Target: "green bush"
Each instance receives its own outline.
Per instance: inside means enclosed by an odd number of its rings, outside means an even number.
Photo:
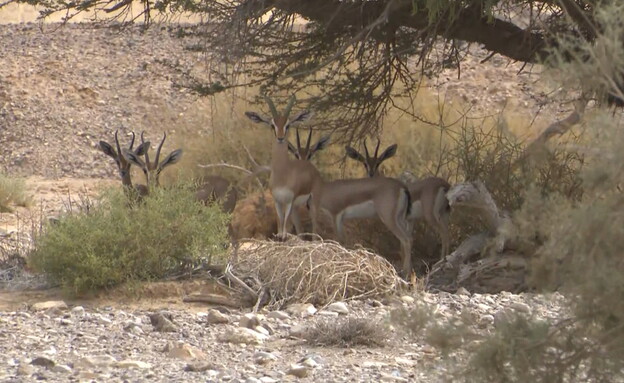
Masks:
[[[47,274],[50,279],[69,291],[78,294],[112,286],[134,280],[153,280],[184,271],[186,267],[202,262],[215,262],[224,256],[229,217],[216,206],[204,206],[196,201],[191,187],[178,187],[156,189],[139,204],[131,207],[122,191],[112,190],[105,192],[97,205],[86,211],[67,214],[56,223],[47,226],[43,234],[36,239],[34,252],[30,256],[29,262],[34,269]]]
[[[26,186],[24,180],[16,178],[0,173],[0,212],[11,212],[11,206],[28,206],[30,203],[30,199],[26,192]]]

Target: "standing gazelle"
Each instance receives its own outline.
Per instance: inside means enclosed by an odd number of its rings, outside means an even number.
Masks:
[[[413,182],[407,184],[412,202],[411,212],[408,219],[413,221],[424,218],[425,222],[439,234],[442,245],[442,249],[441,258],[443,259],[448,253],[450,245],[449,224],[450,206],[446,194],[450,187],[449,183],[444,179],[437,177],[429,177]],[[397,144],[391,145],[383,151],[381,155],[378,154],[380,142],[379,139],[374,154],[370,156],[365,140],[364,143],[365,157],[353,148],[349,146],[345,147],[347,156],[364,164],[369,177],[377,177],[382,175],[379,168],[382,162],[390,158],[396,154],[397,150]]]
[[[114,136],[115,138],[116,150],[107,141],[99,141],[99,147],[102,152],[114,159],[118,169],[122,184],[127,192],[134,191],[138,197],[145,196],[148,192],[147,186],[141,184],[133,185],[131,178],[131,164],[125,157],[120,145],[118,137],[118,132],[116,129]],[[132,137],[128,148],[122,149],[129,152],[136,156],[143,156],[149,147],[150,142],[142,142],[134,151],[133,148],[136,133],[132,132]]]
[[[278,221],[278,232],[277,237],[281,239],[285,238],[287,231],[287,223],[293,212],[295,216],[293,222],[296,226],[300,226],[295,207],[304,203],[311,198],[310,208],[313,228],[313,233],[317,233],[317,219],[318,195],[322,186],[322,179],[319,172],[313,164],[307,161],[299,159],[291,159],[288,154],[288,145],[287,136],[291,124],[305,121],[310,118],[311,112],[306,110],[301,112],[289,121],[289,115],[296,99],[293,95],[281,115],[270,98],[265,96],[265,100],[270,108],[272,118],[270,119],[261,116],[254,112],[245,112],[246,116],[255,123],[263,123],[272,127],[276,138],[272,146],[271,172],[269,185],[275,204]],[[295,227],[298,235],[301,227]]]

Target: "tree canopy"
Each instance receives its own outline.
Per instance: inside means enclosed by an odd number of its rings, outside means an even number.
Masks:
[[[601,29],[595,18],[597,9],[610,1],[587,0],[341,0],[140,0],[87,0],[80,2],[67,2],[63,0],[26,0],[42,7],[42,18],[54,12],[66,12],[69,18],[78,12],[97,10],[100,18],[127,22],[139,19],[149,24],[159,19],[187,13],[201,16],[204,21],[185,28],[183,33],[191,33],[201,37],[198,48],[205,52],[213,67],[209,81],[195,79],[194,89],[204,94],[212,94],[231,88],[253,85],[260,87],[260,92],[286,96],[296,93],[301,105],[323,112],[332,110],[331,116],[324,118],[322,128],[337,131],[348,140],[375,132],[381,119],[390,107],[405,108],[407,113],[414,113],[401,98],[413,99],[423,76],[433,76],[444,67],[459,66],[470,44],[478,44],[490,52],[526,63],[546,62],[564,38],[592,43]]]

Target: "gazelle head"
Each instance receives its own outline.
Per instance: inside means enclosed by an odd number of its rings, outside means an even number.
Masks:
[[[144,131],[141,134],[141,143],[145,146],[144,155],[144,160],[140,158],[140,156],[128,150],[124,150],[123,154],[129,162],[139,167],[144,173],[148,185],[159,186],[159,178],[160,174],[167,166],[175,164],[181,159],[182,153],[182,149],[173,150],[164,160],[160,161],[160,155],[162,147],[166,139],[166,133],[164,133],[163,137],[157,149],[155,158],[153,162],[150,160],[148,151],[150,145],[149,141],[144,141]]]
[[[130,171],[131,163],[127,160],[122,151],[118,138],[118,131],[115,131],[115,138],[116,150],[112,146],[112,145],[105,141],[100,141],[99,146],[103,153],[109,156],[115,160],[123,184],[127,186],[132,186]],[[123,150],[133,154],[135,156],[141,156],[145,154],[150,144],[149,142],[142,142],[134,151],[133,148],[136,133],[132,132],[132,136],[130,144],[127,149],[125,147]]]
[[[373,157],[370,155],[366,144],[366,140],[364,140],[365,157],[356,150],[350,146],[346,146],[345,148],[347,156],[364,164],[366,168],[367,174],[370,178],[381,174],[379,168],[382,162],[394,156],[397,151],[397,144],[390,145],[379,155],[380,140],[378,140]]]
[[[301,141],[298,127],[296,130],[296,147],[288,141],[288,148],[290,152],[294,154],[297,159],[309,161],[316,152],[324,149],[328,144],[330,139],[330,135],[323,136],[313,145],[311,147],[312,135],[312,129],[310,129],[305,147],[301,147]]]
[[[245,112],[245,115],[251,120],[256,123],[264,123],[273,127],[277,140],[281,143],[285,142],[290,126],[293,123],[306,121],[311,117],[312,113],[307,110],[302,111],[293,118],[289,120],[289,116],[296,100],[294,94],[290,99],[284,111],[280,114],[277,110],[272,100],[267,96],[264,97],[270,109],[272,116],[270,120],[261,116],[255,112]]]

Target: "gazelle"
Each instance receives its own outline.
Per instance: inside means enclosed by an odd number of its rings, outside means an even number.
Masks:
[[[263,123],[272,127],[276,138],[272,146],[271,172],[269,184],[274,201],[278,218],[278,238],[285,238],[287,231],[287,223],[290,217],[294,215],[293,222],[298,235],[301,229],[295,207],[303,204],[311,198],[310,204],[313,232],[317,234],[317,213],[318,201],[316,197],[319,193],[323,182],[319,172],[313,164],[308,161],[297,159],[291,159],[288,154],[288,146],[287,137],[291,124],[302,122],[310,118],[311,112],[307,110],[302,111],[293,118],[288,119],[295,100],[293,95],[281,115],[277,110],[273,102],[269,97],[265,97],[273,118],[265,118],[254,112],[245,112],[246,116],[255,123]]]
[[[182,149],[177,149],[172,152],[161,162],[159,162],[160,153],[163,145],[166,139],[166,132],[163,137],[157,149],[156,156],[153,162],[149,159],[149,141],[144,141],[144,131],[141,135],[142,145],[145,145],[144,160],[138,155],[129,151],[124,151],[124,154],[130,162],[142,169],[145,175],[148,185],[158,187],[160,174],[165,167],[175,164],[181,159],[182,153]],[[216,176],[206,176],[198,187],[196,193],[196,198],[204,204],[208,204],[216,200],[220,200],[224,211],[231,213],[234,209],[238,196],[236,189],[233,188],[229,181],[222,177]]]
[[[425,222],[439,234],[442,245],[442,249],[441,258],[443,259],[448,253],[450,245],[449,224],[450,206],[446,196],[450,186],[446,180],[438,177],[429,177],[418,181],[407,183],[412,202],[411,212],[408,218],[411,222],[424,218]],[[390,158],[396,154],[397,150],[397,144],[391,145],[383,151],[381,155],[378,154],[380,145],[379,139],[373,156],[370,156],[365,140],[364,145],[365,154],[364,156],[350,146],[345,146],[347,156],[364,164],[369,177],[377,177],[382,175],[379,168],[382,162]]]
[[[301,147],[301,141],[298,127],[296,130],[296,147],[288,141],[288,149],[297,159],[310,161],[313,155],[317,152],[326,148],[328,144],[330,139],[330,135],[323,136],[311,147],[312,137],[312,129],[309,129],[309,133],[307,139],[305,147]]]
[[[128,161],[124,155],[121,148],[118,137],[118,130],[116,130],[114,135],[115,139],[116,151],[112,145],[105,141],[99,141],[99,147],[102,152],[115,160],[123,186],[129,191],[133,190],[139,197],[144,196],[148,193],[148,189],[146,185],[139,184],[133,185],[131,178],[131,162]],[[149,146],[149,142],[142,142],[134,151],[133,148],[136,133],[132,132],[132,139],[127,149],[123,149],[137,156],[143,156]]]
[[[143,154],[144,156],[144,160],[138,155],[128,150],[124,150],[123,153],[127,160],[140,168],[144,173],[148,187],[159,187],[159,177],[162,171],[167,167],[176,163],[181,159],[182,153],[182,149],[178,149],[171,152],[166,158],[159,162],[161,150],[166,138],[166,133],[164,133],[161,142],[159,143],[154,161],[150,161],[149,154],[149,141],[144,141],[144,132],[141,133],[141,139],[142,145],[146,146]]]
[[[389,178],[381,177],[374,179],[370,178],[339,180],[327,182],[323,182],[318,201],[320,209],[330,214],[338,240],[343,243],[345,242],[343,223],[345,219],[370,218],[377,216],[400,241],[402,250],[402,273],[406,278],[411,271],[411,233],[407,218],[411,204],[409,191],[401,181]],[[290,150],[299,158],[309,160],[316,151],[321,150],[328,144],[329,136],[322,137],[310,150],[311,135],[310,131],[306,145],[306,148],[302,148],[298,137],[296,149],[292,144]]]

